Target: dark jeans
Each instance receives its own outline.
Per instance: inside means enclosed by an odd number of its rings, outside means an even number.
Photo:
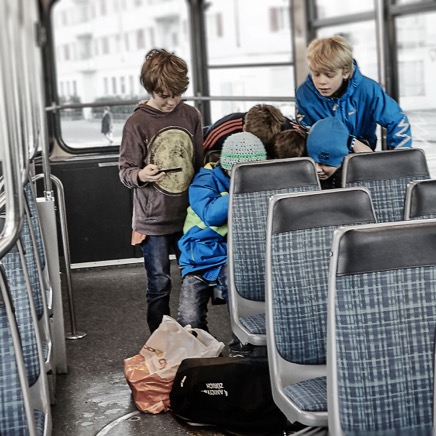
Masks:
[[[195,274],[188,274],[183,279],[180,294],[178,317],[178,322],[183,326],[190,324],[194,328],[199,328],[208,331],[207,316],[209,298],[213,298],[215,288],[221,291],[222,299],[227,301],[228,290],[227,279],[227,268],[225,265],[218,276],[216,284],[210,284],[203,280]]]
[[[172,248],[174,251],[178,260],[180,253],[177,243],[182,235],[182,231],[172,234],[154,236],[149,234],[140,245],[143,252],[144,260],[144,265],[147,275],[147,321],[151,334],[158,328],[162,320],[163,315],[170,315],[170,309],[169,305],[171,289],[170,254]]]

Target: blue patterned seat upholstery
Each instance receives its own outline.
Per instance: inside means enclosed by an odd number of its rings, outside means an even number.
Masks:
[[[21,238],[24,250],[29,280],[31,286],[36,315],[39,321],[44,316],[45,305],[42,290],[41,282],[37,260],[35,255],[29,220],[26,214],[24,217]]]
[[[14,307],[10,289],[7,284],[6,276],[3,266],[0,266],[0,347],[1,351],[0,366],[0,435],[5,436],[27,436],[32,428],[36,435],[46,435],[51,427],[44,411],[37,408],[40,404],[37,398],[32,394],[32,390],[28,384],[29,380],[35,382],[31,373],[35,366],[31,364],[31,368],[27,371],[27,375],[23,372],[24,379],[20,377],[19,367],[24,363],[23,369],[29,362],[29,358],[25,359],[22,352],[25,348],[19,349],[22,342],[20,332],[17,328],[18,320],[14,315]],[[28,422],[26,412],[33,417],[33,422]],[[34,401],[24,400],[31,397]]]
[[[0,334],[1,348],[0,371],[0,435],[16,435],[23,434],[27,429],[27,424],[21,387],[15,355],[12,336],[5,305],[2,298],[0,304]]]
[[[330,272],[328,330],[328,387],[329,431],[335,435],[372,435],[405,434],[430,435],[433,422],[434,355],[436,319],[436,220],[420,220],[340,229],[334,235]]]
[[[281,193],[320,190],[319,180],[316,174],[314,162],[308,158],[295,158],[248,163],[242,163],[234,166],[231,179],[229,210],[229,227],[228,242],[230,314],[233,333],[244,343],[250,343],[254,345],[266,345],[265,310],[265,256],[266,226],[268,203],[269,198],[273,195]]]
[[[350,154],[345,158],[343,166],[342,187],[365,186],[370,190],[378,222],[388,222],[399,221],[403,219],[406,188],[411,181],[428,179],[430,177],[424,152],[420,149],[414,149],[410,148],[391,151],[383,151],[371,153],[364,153]]]
[[[273,196],[270,201],[268,216],[266,263],[266,314],[268,355],[273,397],[276,404],[292,423],[296,421],[309,426],[327,426],[326,356],[327,348],[327,302],[328,272],[331,244],[334,230],[340,225],[374,223],[375,217],[370,195],[366,188],[349,188],[300,193],[294,193]]]
[[[36,199],[30,182],[25,184],[24,189],[26,211],[26,215],[30,218],[30,224],[33,235],[32,242],[36,245],[37,251],[37,258],[41,272],[42,284],[44,292],[46,309],[50,317],[52,314],[52,306],[53,292],[50,281],[43,237],[36,203]]]
[[[406,195],[404,213],[404,220],[415,219],[429,219],[436,218],[436,179],[414,181],[409,183],[406,189]]]
[[[47,303],[44,282],[43,273],[38,254],[37,246],[38,246],[34,230],[32,221],[29,216],[30,210],[26,208],[27,212],[24,216],[21,234],[21,238],[28,277],[34,305],[41,342],[42,349],[44,360],[44,369],[47,374],[50,387],[51,402],[54,403],[54,388],[55,384],[54,379],[55,375],[53,370],[54,365],[52,349],[52,343],[49,319],[49,311]]]
[[[46,265],[45,253],[41,229],[37,211],[35,198],[30,181],[24,185],[24,192],[27,203],[29,207],[29,215],[30,215],[36,242],[38,254],[40,261],[40,263],[43,270]]]
[[[327,339],[327,304],[328,270],[333,232],[339,226],[375,223],[375,216],[369,192],[364,188],[346,188],[313,192],[278,195],[271,198],[268,215],[266,263],[266,294],[267,346],[273,397],[278,406],[291,422],[297,421],[308,426],[327,426],[326,361]]]
[[[23,355],[28,378],[29,386],[31,386],[36,382],[40,375],[40,368],[38,354],[37,341],[35,327],[32,316],[32,306],[29,297],[25,274],[18,249],[14,249],[5,255],[2,260],[9,286],[14,307],[15,307],[17,323],[22,343]]]

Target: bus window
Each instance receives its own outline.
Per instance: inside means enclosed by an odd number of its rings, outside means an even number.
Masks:
[[[57,78],[57,91],[59,103],[63,107],[60,111],[60,125],[63,142],[72,152],[92,147],[108,147],[112,142],[102,133],[102,118],[107,105],[113,118],[113,145],[120,145],[122,128],[127,118],[132,112],[138,101],[148,98],[139,81],[140,69],[146,53],[153,48],[164,48],[184,58],[188,63],[191,78],[189,29],[186,0],[168,0],[164,1],[146,0],[132,2],[113,0],[96,1],[90,0],[78,2],[73,0],[62,0],[53,5],[53,22]],[[188,88],[187,95],[193,93]]]
[[[256,3],[256,8],[251,0],[226,1],[211,0],[206,11],[207,49],[209,61],[210,92],[211,96],[265,97],[269,96],[285,98],[289,95],[289,100],[280,102],[274,101],[267,102],[284,109],[287,116],[295,115],[290,98],[294,96],[293,53],[291,39],[290,8],[290,0],[269,0]],[[264,101],[254,101],[220,101],[212,102],[212,121],[233,112],[244,112],[257,103],[268,103]]]
[[[414,14],[396,18],[399,81],[400,104],[406,112],[412,127],[413,145],[425,150],[432,178],[436,178],[436,150],[434,144],[436,136],[436,127],[434,122],[436,115],[436,88],[433,83],[436,72],[436,47],[434,43],[436,39],[436,30],[434,24],[436,20],[436,13],[430,13]]]

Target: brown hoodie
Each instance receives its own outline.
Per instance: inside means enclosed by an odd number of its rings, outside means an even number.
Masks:
[[[127,187],[133,190],[133,207],[132,228],[142,234],[147,235],[159,235],[170,234],[182,230],[188,207],[188,191],[175,195],[168,195],[156,189],[153,183],[141,183],[138,179],[138,172],[145,166],[149,152],[149,145],[154,137],[163,129],[173,126],[177,128],[183,128],[191,134],[194,148],[193,165],[196,173],[203,164],[203,156],[202,121],[200,112],[195,108],[181,101],[172,112],[162,112],[144,103],[139,104],[133,113],[125,123],[120,150],[119,165],[119,174],[121,182]]]

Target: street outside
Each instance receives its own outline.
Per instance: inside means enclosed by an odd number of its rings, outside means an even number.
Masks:
[[[436,178],[436,111],[418,111],[408,112],[408,116],[412,127],[413,143],[413,147],[422,149],[425,151],[430,172],[432,178]],[[101,132],[101,120],[66,120],[62,119],[61,124],[62,135],[65,142],[70,148],[101,147],[109,145],[109,142]],[[113,125],[114,127],[113,134],[114,140],[113,145],[119,145],[121,142],[122,132],[125,120],[121,121],[116,120]]]

